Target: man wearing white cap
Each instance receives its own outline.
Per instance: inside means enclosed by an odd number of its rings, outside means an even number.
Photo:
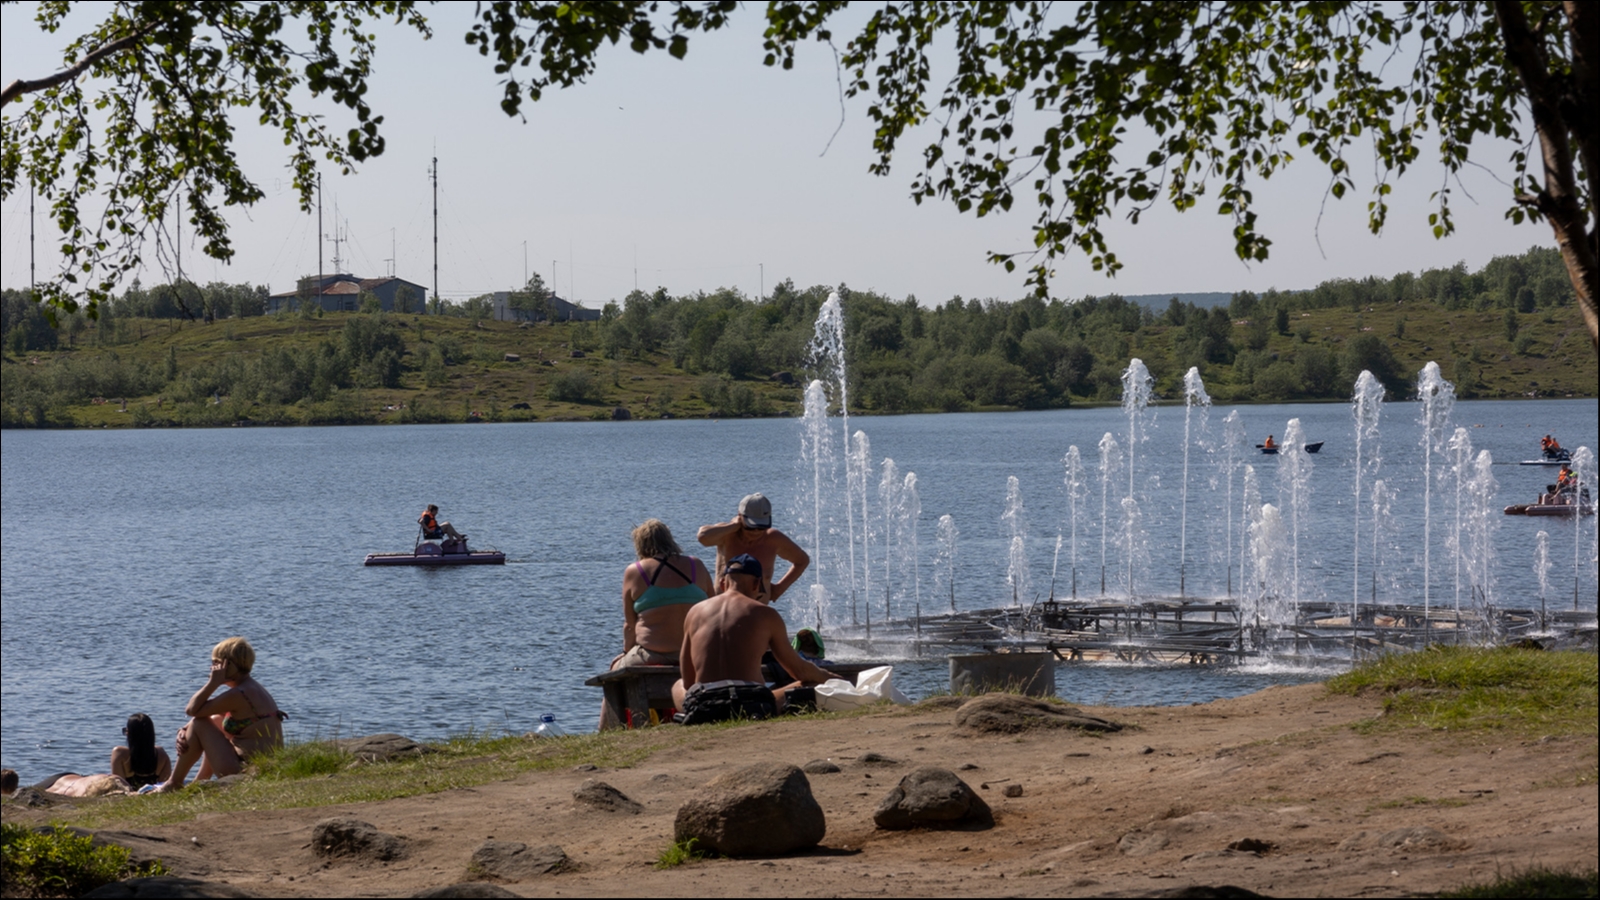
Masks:
[[[730,521],[700,527],[696,537],[702,545],[717,548],[715,572],[719,573],[718,589],[722,591],[721,576],[729,561],[738,556],[748,554],[760,562],[764,573],[761,587],[764,593],[759,599],[769,604],[774,602],[803,575],[810,562],[809,555],[791,539],[772,526],[771,502],[758,492],[742,498],[737,515]],[[778,557],[790,563],[789,569],[775,582],[770,579]]]

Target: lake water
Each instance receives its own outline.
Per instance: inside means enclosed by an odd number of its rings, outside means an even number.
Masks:
[[[664,518],[689,550],[696,526],[729,518],[742,495],[759,489],[774,499],[780,529],[797,521],[801,423],[772,419],[346,428],[7,432],[0,434],[0,636],[0,755],[27,782],[57,770],[101,771],[129,712],[149,712],[168,746],[187,698],[206,678],[209,648],[224,636],[244,634],[259,650],[257,674],[291,715],[290,738],[396,731],[425,740],[474,728],[528,731],[545,712],[572,730],[592,730],[600,693],[581,684],[621,649],[620,575],[632,558],[629,530],[648,516]],[[1068,531],[1061,458],[1075,443],[1092,473],[1100,435],[1110,430],[1126,445],[1127,419],[1116,409],[851,419],[871,439],[873,455],[919,475],[922,606],[947,609],[948,595],[934,599],[935,522],[950,513],[960,529],[955,579],[961,609],[1005,605],[1008,532],[1001,522],[1008,476],[1017,476],[1025,507],[1030,581],[1037,596],[1048,591],[1056,533]],[[1307,597],[1347,601],[1351,595],[1353,421],[1347,404],[1246,407],[1240,412],[1253,442],[1302,418],[1308,439],[1328,441],[1311,472],[1310,514],[1302,529],[1302,589]],[[1568,447],[1597,446],[1597,404],[1581,401],[1460,402],[1453,417],[1496,460],[1497,506],[1531,500],[1554,470],[1513,464],[1537,453],[1539,436],[1553,431]],[[1594,522],[1497,516],[1494,601],[1502,605],[1539,605],[1531,559],[1537,530],[1551,536],[1551,603],[1595,607]],[[1382,476],[1399,490],[1380,555],[1379,601],[1420,602],[1422,546],[1420,431],[1417,403],[1389,403],[1381,424]],[[1323,673],[1080,665],[1058,670],[1060,693],[1086,703],[1178,704],[1234,695]],[[1150,553],[1136,575],[1140,593],[1176,593],[1184,410],[1170,405],[1155,409],[1149,439],[1138,446],[1136,479]],[[1187,594],[1225,595],[1228,528],[1221,455],[1193,450],[1188,523]],[[442,570],[363,568],[366,552],[409,549],[421,505],[431,501],[478,546],[507,551],[508,565]],[[1453,524],[1453,493],[1442,488],[1434,500],[1431,601],[1449,606],[1457,595],[1445,524]],[[1092,515],[1079,525],[1080,595],[1099,593],[1098,482],[1092,482]],[[944,659],[897,661],[898,684],[914,697],[947,687]],[[794,624],[811,624],[808,578],[778,605]],[[1276,459],[1254,455],[1265,502],[1277,502]],[[1063,549],[1055,594],[1069,593],[1070,548]],[[911,612],[917,588],[909,581],[893,613]],[[1226,408],[1211,412],[1209,435],[1219,437]],[[840,559],[838,536],[827,536],[825,558]],[[811,544],[809,527],[789,528],[792,536]]]

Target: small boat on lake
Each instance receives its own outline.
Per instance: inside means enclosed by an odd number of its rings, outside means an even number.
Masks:
[[[423,566],[428,567],[470,565],[504,565],[506,558],[505,553],[494,549],[484,550],[470,550],[465,538],[435,541],[431,540],[419,541],[411,552],[386,553],[374,553],[366,555],[364,566]]]
[[[1320,441],[1312,443],[1308,443],[1303,445],[1305,452],[1310,454],[1314,454],[1319,452],[1325,442]],[[1279,454],[1281,448],[1277,446],[1268,447],[1264,444],[1257,444],[1256,447],[1265,455],[1275,455]]]
[[[1504,508],[1504,514],[1509,515],[1549,516],[1572,517],[1578,515],[1590,516],[1595,514],[1595,507],[1588,489],[1584,488],[1581,494],[1581,502],[1575,502],[1574,494],[1570,491],[1559,493],[1548,492],[1541,495],[1537,503],[1511,505]]]
[[[1526,466],[1556,466],[1571,463],[1571,452],[1562,447],[1553,454],[1547,453],[1538,458],[1523,460],[1518,464]]]

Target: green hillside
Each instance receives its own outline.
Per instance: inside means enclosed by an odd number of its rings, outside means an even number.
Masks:
[[[192,302],[162,305],[160,287],[109,305],[100,321],[68,316],[54,328],[20,292],[5,291],[0,364],[0,425],[42,427],[565,420],[658,417],[798,415],[814,320],[831,287],[798,289],[786,281],[760,302],[729,290],[683,297],[635,292],[621,304],[607,304],[599,322],[494,322],[482,297],[459,305],[432,303],[443,315],[352,313],[252,315],[253,287],[182,285]],[[1461,266],[1386,279],[1337,280],[1300,293],[1235,294],[1227,306],[1208,309],[1174,300],[1160,314],[1116,296],[1065,301],[1028,298],[1011,303],[954,298],[932,308],[842,286],[853,413],[882,413],[1059,407],[1120,399],[1120,375],[1132,356],[1145,360],[1161,398],[1181,398],[1183,372],[1198,365],[1216,402],[1236,403],[1347,399],[1358,372],[1370,369],[1388,386],[1391,398],[1404,397],[1422,364],[1437,360],[1462,397],[1600,396],[1596,360],[1555,251],[1536,249],[1517,257],[1498,257],[1474,273]],[[182,317],[183,309],[204,309],[201,318]]]

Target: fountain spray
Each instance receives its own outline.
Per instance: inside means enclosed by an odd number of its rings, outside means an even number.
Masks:
[[[1300,554],[1300,536],[1309,519],[1310,473],[1314,462],[1304,448],[1304,434],[1300,419],[1294,418],[1287,423],[1283,445],[1279,452],[1280,498],[1288,497],[1279,504],[1287,510],[1292,541],[1291,548],[1292,574],[1291,597],[1297,620],[1302,600]]]
[[[1227,596],[1233,597],[1233,558],[1234,514],[1233,487],[1235,473],[1241,461],[1239,452],[1247,440],[1238,409],[1233,409],[1224,420],[1224,432],[1225,468],[1227,489],[1226,512],[1226,536],[1225,565],[1227,572]],[[1241,580],[1244,573],[1241,568]]]
[[[1353,507],[1354,512],[1353,533],[1353,559],[1351,623],[1353,635],[1358,619],[1360,555],[1360,524],[1362,517],[1362,480],[1366,463],[1363,456],[1370,444],[1372,472],[1377,473],[1381,459],[1378,446],[1379,424],[1384,393],[1384,385],[1369,371],[1363,370],[1357,378],[1351,410],[1355,420],[1355,469]],[[1375,558],[1370,564],[1376,565]]]
[[[952,516],[947,514],[940,516],[938,524],[938,533],[940,561],[944,563],[951,613],[956,612],[956,604],[954,586],[954,566],[959,532]]]
[[[1575,477],[1573,500],[1574,543],[1573,598],[1573,611],[1579,610],[1580,585],[1583,568],[1581,562],[1581,554],[1583,526],[1582,508],[1584,490],[1594,481],[1595,459],[1593,452],[1587,447],[1579,447],[1572,455],[1571,464]]]
[[[921,514],[920,496],[918,492],[916,472],[908,472],[903,479],[900,508],[902,522],[903,534],[909,535],[909,560],[910,576],[913,592],[915,619],[920,634],[921,607],[920,602],[920,569],[919,565],[920,553],[918,533],[918,525]]]
[[[864,431],[857,431],[854,437],[853,446],[846,455],[851,462],[847,465],[847,493],[860,497],[861,520],[863,525],[861,538],[863,555],[861,596],[866,599],[867,614],[870,621],[871,575],[871,535],[867,483],[871,454],[870,442]],[[856,599],[852,592],[852,618],[855,622]],[[852,576],[853,580],[854,556],[852,551]]]
[[[901,481],[897,466],[892,458],[884,458],[881,467],[882,474],[879,485],[879,496],[882,513],[884,544],[883,549],[885,582],[884,586],[885,598],[884,621],[886,628],[891,617],[892,594],[895,582],[893,568],[899,544],[896,528],[900,497]]]
[[[1135,455],[1138,443],[1143,439],[1140,426],[1152,395],[1153,378],[1140,358],[1132,358],[1122,376],[1123,393],[1122,407],[1128,418],[1129,427],[1128,450],[1129,490],[1123,501],[1127,555],[1127,577],[1128,595],[1130,602],[1135,596],[1134,559],[1137,542],[1135,531],[1138,512],[1135,490]]]
[[[1198,367],[1191,367],[1184,376],[1185,398],[1184,465],[1181,504],[1179,572],[1180,576],[1179,597],[1185,596],[1186,582],[1186,540],[1187,506],[1189,482],[1189,459],[1191,440],[1191,417],[1194,406],[1198,403],[1202,410],[1202,421],[1201,430],[1204,431],[1206,416],[1212,401],[1206,392]]]
[[[1459,624],[1460,619],[1462,576],[1465,549],[1463,523],[1464,503],[1472,468],[1472,444],[1470,434],[1464,427],[1457,427],[1447,445],[1453,456],[1451,470],[1455,475],[1454,508],[1454,529],[1448,544],[1451,550],[1454,567],[1454,596],[1456,616]]]
[[[1099,465],[1101,480],[1101,564],[1100,591],[1102,598],[1106,592],[1107,552],[1107,541],[1109,530],[1109,517],[1108,498],[1110,485],[1120,458],[1118,443],[1110,432],[1106,432],[1099,443],[1100,458]]]
[[[1450,416],[1454,400],[1454,386],[1443,378],[1437,363],[1430,360],[1419,373],[1417,384],[1418,398],[1421,404],[1422,446],[1424,457],[1424,530],[1423,537],[1424,581],[1424,616],[1425,628],[1429,627],[1431,607],[1431,522],[1432,458],[1443,439],[1443,433]]]
[[[843,428],[843,454],[846,471],[846,513],[848,538],[849,580],[853,606],[855,601],[855,575],[854,506],[850,490],[852,462],[848,404],[848,384],[846,372],[844,319],[841,298],[835,290],[820,307],[814,325],[813,337],[808,349],[808,357],[820,380],[831,380],[835,399],[839,406]],[[820,544],[812,551],[820,554]]]
[[[1007,581],[1012,593],[1014,604],[1019,605],[1029,592],[1026,550],[1026,526],[1020,485],[1016,476],[1008,476],[1004,511],[1000,520],[1007,526],[1010,536],[1008,555]]]
[[[1501,514],[1492,507],[1498,485],[1492,471],[1493,459],[1489,450],[1481,450],[1471,466],[1471,472],[1467,483],[1465,500],[1468,506],[1466,526],[1467,547],[1466,560],[1466,572],[1473,595],[1480,610],[1486,613],[1493,605],[1493,569],[1496,547],[1495,533]],[[1483,620],[1487,623],[1492,620],[1486,614]]]
[[[1548,627],[1547,621],[1548,615],[1547,598],[1549,590],[1549,576],[1553,566],[1549,551],[1549,533],[1541,529],[1536,536],[1536,550],[1533,568],[1539,584],[1539,595],[1541,603],[1540,630],[1544,633]]]
[[[1071,596],[1076,600],[1077,594],[1078,545],[1078,527],[1081,502],[1084,498],[1087,486],[1079,448],[1072,444],[1063,460],[1064,470],[1064,484],[1066,486],[1069,508],[1070,552],[1071,577],[1072,581]]]

